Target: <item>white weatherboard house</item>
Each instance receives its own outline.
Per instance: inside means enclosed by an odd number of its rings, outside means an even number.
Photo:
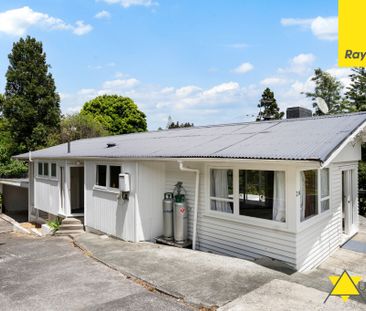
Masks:
[[[282,261],[302,272],[314,268],[327,258],[343,241],[358,232],[358,162],[361,157],[361,149],[366,123],[366,113],[351,114],[275,121],[254,122],[159,131],[71,141],[70,149],[64,144],[16,157],[30,161],[29,213],[30,217],[47,213],[66,217],[83,215],[86,228],[100,231],[128,241],[150,241],[163,233],[162,197],[165,192],[172,191],[177,181],[182,181],[186,189],[189,208],[189,235],[196,249],[249,259],[268,257]],[[128,200],[123,200],[118,189],[119,172],[130,173],[131,191]]]

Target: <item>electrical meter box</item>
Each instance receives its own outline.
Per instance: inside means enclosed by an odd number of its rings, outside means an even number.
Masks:
[[[130,192],[130,175],[127,173],[120,173],[119,176],[119,188],[120,192],[125,192],[123,193]]]

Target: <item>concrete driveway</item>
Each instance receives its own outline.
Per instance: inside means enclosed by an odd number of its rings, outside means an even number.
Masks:
[[[192,310],[172,298],[156,292],[152,292],[130,280],[118,272],[113,270],[85,255],[79,249],[74,247],[70,239],[66,238],[36,238],[9,232],[9,225],[0,220],[0,269],[0,309],[9,311],[16,310],[116,310]]]
[[[346,249],[340,249],[319,268],[309,273],[296,273],[288,274],[264,267],[253,262],[240,259],[149,243],[129,243],[109,237],[86,233],[75,237],[75,243],[88,252],[94,257],[126,275],[130,275],[147,282],[161,291],[182,299],[188,303],[197,307],[201,306],[209,308],[222,307],[222,310],[302,310],[307,308],[317,310],[346,310],[350,308],[354,310],[366,310],[366,304],[361,297],[352,297],[345,305],[341,298],[331,297],[324,306],[323,302],[333,287],[328,277],[334,274],[339,274],[345,269],[351,273],[366,277],[366,254]],[[360,237],[366,230],[366,219],[362,218]]]

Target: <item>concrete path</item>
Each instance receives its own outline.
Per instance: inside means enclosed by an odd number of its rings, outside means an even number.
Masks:
[[[6,221],[0,217],[0,234],[3,233],[5,233],[12,232],[13,228],[13,225]]]
[[[75,237],[75,241],[81,248],[85,249],[98,259],[127,275],[134,276],[147,282],[164,292],[183,299],[190,304],[208,307],[221,306],[244,294],[248,293],[277,278],[288,278],[284,274],[261,266],[249,261],[201,252],[148,243],[130,243],[111,238],[105,238],[88,233]]]
[[[330,297],[327,302],[323,304],[325,297],[324,292],[301,285],[286,281],[280,280],[274,280],[251,292],[239,298],[219,309],[219,311],[260,311],[281,310],[302,311],[306,310],[343,311],[347,311],[366,310],[365,306],[357,302],[349,300],[345,303],[340,297]]]
[[[73,245],[71,240],[67,238],[37,238],[16,233],[1,233],[0,241],[0,309],[9,311],[36,310],[40,311],[59,310],[167,310],[183,311],[191,309],[172,298],[155,292],[151,292],[143,286],[139,285],[117,272],[86,256],[77,248]],[[0,219],[0,228],[3,224]]]
[[[235,305],[235,300],[243,308],[242,302],[255,301],[263,308],[267,305],[268,310],[289,310],[286,301],[290,301],[297,306],[296,301],[298,299],[299,310],[308,303],[311,309],[326,310],[321,304],[333,287],[328,277],[334,274],[340,274],[345,269],[352,274],[360,275],[366,278],[366,254],[356,252],[346,249],[339,249],[319,268],[308,273],[294,273],[289,275],[262,266],[250,261],[161,245],[148,243],[131,243],[103,236],[86,233],[75,238],[75,243],[94,257],[126,275],[130,275],[147,282],[161,291],[183,299],[190,304],[207,307],[221,307],[230,303],[231,308]],[[350,305],[356,306],[361,310],[366,310],[366,304],[361,297],[352,297]],[[333,302],[328,305],[332,306],[338,305],[342,308],[344,303],[336,297],[331,297]],[[366,219],[362,217],[360,235],[366,233]],[[280,301],[279,306],[271,304],[271,299]],[[277,286],[284,295],[280,298]],[[287,296],[291,294],[293,298],[292,300]]]

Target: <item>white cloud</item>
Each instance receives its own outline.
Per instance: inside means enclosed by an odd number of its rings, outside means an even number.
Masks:
[[[189,85],[178,87],[164,87],[142,83],[132,77],[128,79],[117,79],[105,81],[99,88],[88,88],[82,89],[77,92],[64,97],[62,101],[62,107],[64,112],[75,112],[87,101],[99,95],[106,94],[117,94],[130,97],[134,100],[141,110],[147,114],[150,129],[155,129],[160,126],[165,126],[168,115],[172,115],[176,121],[185,122],[193,122],[196,124],[201,124],[237,122],[241,120],[247,120],[246,114],[257,112],[256,103],[260,95],[260,90],[254,85],[242,87],[236,82],[232,81],[219,84],[204,88],[194,85]]]
[[[101,0],[109,4],[118,4],[125,8],[128,8],[134,6],[143,6],[147,7],[156,6],[158,5],[158,2],[151,0]]]
[[[132,88],[139,84],[139,82],[137,79],[131,78],[129,79],[117,79],[113,80],[105,81],[102,86],[102,91],[104,90],[108,92],[108,93],[113,92],[118,92],[119,90],[123,90],[127,89]]]
[[[279,77],[270,77],[263,79],[260,83],[263,85],[270,85],[268,86],[275,85],[283,85],[287,83],[288,82],[287,79]]]
[[[80,20],[81,21],[76,21],[75,26],[73,28],[73,33],[79,36],[89,33],[93,28],[91,25],[87,24]]]
[[[9,11],[0,12],[0,32],[10,35],[21,36],[27,33],[28,29],[32,27],[38,27],[42,29],[51,30],[67,30],[72,32],[77,35],[83,35],[92,30],[92,26],[84,23],[83,21],[78,21],[73,25],[65,23],[62,19],[56,18],[44,13],[34,11],[27,6],[21,8],[8,10]]]
[[[312,31],[312,32],[318,39],[332,41],[337,40],[338,36],[338,17],[325,17],[317,16],[319,17],[309,19],[291,18],[285,18],[281,19],[281,24],[284,26],[299,26],[304,29],[308,29]]]
[[[213,87],[203,92],[203,95],[206,96],[215,96],[222,93],[229,92],[239,89],[240,85],[236,82],[226,82],[228,83],[223,83]]]
[[[101,10],[103,11],[98,12],[94,17],[98,19],[101,19],[110,18],[111,14],[107,11],[105,10]]]
[[[235,73],[240,74],[244,74],[254,69],[254,67],[251,63],[247,62],[241,64],[240,65],[232,71]]]
[[[313,64],[316,58],[313,54],[309,53],[302,53],[294,57],[289,61],[290,65],[288,68],[279,68],[278,72],[283,73],[289,73],[302,74],[309,73],[313,66]]]
[[[344,68],[334,67],[326,70],[326,72],[327,72],[338,79],[343,85],[345,87],[351,86],[350,85],[351,83],[350,74],[352,74],[352,70],[349,68]]]
[[[198,87],[193,85],[189,85],[189,86],[182,87],[176,90],[176,95],[180,97],[185,97],[194,93],[197,92],[201,91],[202,89]]]

